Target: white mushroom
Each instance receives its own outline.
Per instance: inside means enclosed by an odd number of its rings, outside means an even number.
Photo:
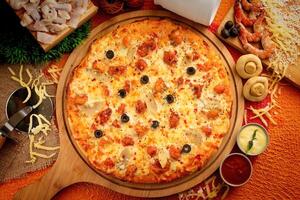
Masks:
[[[168,151],[164,148],[160,149],[159,150],[158,155],[158,159],[161,166],[163,169],[167,164],[170,156]]]
[[[198,130],[190,128],[191,129],[188,129],[185,133],[185,134],[189,139],[189,140],[194,142],[194,143],[199,145],[202,144],[203,139],[202,136],[201,132]]]
[[[20,24],[24,27],[25,27],[32,23],[33,21],[31,17],[26,13],[24,13],[21,19],[21,20]]]
[[[256,102],[261,101],[267,96],[268,92],[268,80],[266,77],[256,76],[249,79],[248,79],[243,88],[243,94],[246,99],[250,101]]]
[[[46,44],[50,44],[55,38],[55,36],[53,35],[42,32],[37,32],[37,40],[42,43]]]
[[[252,77],[257,76],[261,73],[263,69],[262,64],[260,58],[253,54],[247,54],[242,56],[238,59],[238,60],[236,64],[236,70],[237,72],[242,78],[247,79]]]

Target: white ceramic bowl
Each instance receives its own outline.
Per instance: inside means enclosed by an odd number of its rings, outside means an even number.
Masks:
[[[243,126],[242,127],[237,135],[237,144],[240,150],[247,155],[251,156],[255,156],[260,154],[264,152],[266,149],[269,143],[269,136],[267,130],[261,125],[257,123],[249,123]],[[245,127],[250,126],[252,125],[256,126],[260,128],[261,128],[266,136],[266,144],[262,151],[255,154],[252,154],[247,152],[242,148],[240,143],[239,141],[239,137],[241,132]]]

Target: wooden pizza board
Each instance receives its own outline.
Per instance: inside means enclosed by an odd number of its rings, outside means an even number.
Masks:
[[[56,35],[55,39],[49,44],[44,44],[37,41],[46,53],[48,51],[55,46],[61,41],[75,30],[74,28],[69,27],[67,28]],[[81,17],[78,26],[79,27],[89,20],[90,19],[97,13],[98,7],[95,6],[92,1],[89,1],[88,9],[86,11]],[[20,19],[22,15],[23,14],[17,11],[16,14],[17,14]],[[30,31],[32,35],[36,38],[36,33],[31,31]],[[7,2],[10,0],[6,0]]]
[[[243,48],[241,43],[238,37],[225,39],[221,36],[221,32],[224,26],[227,21],[233,21],[234,23],[234,11],[233,6],[226,15],[225,17],[218,28],[217,33],[218,37],[225,42],[238,50],[242,53],[244,54],[248,54],[247,53]],[[299,67],[300,61],[300,56],[298,56],[297,62],[292,65],[288,66],[288,67],[286,71],[285,78],[287,79],[295,85],[295,86],[300,88],[300,65]],[[266,60],[262,60],[263,64],[266,66],[268,65],[268,61]],[[300,51],[300,46],[299,49]]]
[[[58,125],[60,133],[60,152],[56,162],[49,172],[38,181],[24,188],[15,195],[14,199],[46,200],[51,198],[60,190],[72,184],[79,182],[87,182],[101,185],[115,191],[132,196],[145,197],[160,197],[170,195],[184,191],[196,185],[204,180],[216,171],[224,157],[230,153],[236,142],[236,135],[242,125],[244,105],[244,100],[242,96],[242,84],[241,80],[237,75],[234,69],[234,61],[227,49],[215,36],[204,27],[167,11],[149,11],[139,11],[122,14],[107,21],[101,24],[92,31],[85,43],[75,49],[65,65],[58,85],[56,99],[56,110]],[[164,18],[168,18],[185,26],[189,26],[196,32],[201,35],[212,48],[216,50],[223,61],[225,65],[230,78],[231,86],[233,93],[233,99],[231,123],[229,132],[225,137],[218,152],[213,157],[209,163],[200,171],[183,178],[170,183],[154,184],[135,184],[124,182],[104,174],[90,166],[78,147],[69,131],[68,124],[65,115],[65,90],[68,83],[68,79],[74,67],[77,66],[86,54],[92,42],[96,39],[116,28],[120,25],[143,19],[148,19],[153,18],[157,19]]]

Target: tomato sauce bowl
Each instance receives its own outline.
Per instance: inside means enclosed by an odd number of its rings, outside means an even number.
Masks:
[[[248,157],[243,154],[239,153],[232,153],[227,156],[222,162],[219,169],[220,175],[224,182],[230,186],[237,187],[241,186],[247,183],[251,177],[252,175],[253,167],[252,169],[252,164]]]

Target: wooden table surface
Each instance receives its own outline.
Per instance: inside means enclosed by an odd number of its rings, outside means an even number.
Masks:
[[[267,150],[261,155],[253,158],[253,165],[254,169],[252,178],[247,184],[241,187],[231,189],[226,199],[240,200],[275,199],[281,199],[286,200],[291,199],[295,200],[300,198],[300,142],[300,90],[292,86],[285,82],[280,85],[282,93],[279,95],[278,102],[281,108],[276,109],[277,115],[273,116],[279,125],[270,125],[268,129],[270,136],[270,143]],[[79,199],[94,200],[135,200],[143,198],[134,198],[117,193],[100,186],[84,183],[80,183],[71,186],[60,192],[55,198],[59,200],[70,199],[75,200]],[[49,168],[26,175],[24,178],[10,181],[6,183],[0,184],[0,200],[4,200],[11,199],[17,190],[35,181],[45,174]],[[231,6],[233,5],[234,0],[222,0],[220,7],[213,23],[209,28],[214,33],[217,29],[218,25],[222,20]],[[98,14],[92,19],[93,27],[111,17],[98,12]],[[146,0],[142,9],[161,9],[153,4],[153,0]],[[232,48],[228,47],[234,58],[237,59],[240,54]],[[167,200],[174,200],[179,198],[176,194],[172,196],[163,198]],[[66,55],[58,62],[63,63],[66,59],[68,55]]]

